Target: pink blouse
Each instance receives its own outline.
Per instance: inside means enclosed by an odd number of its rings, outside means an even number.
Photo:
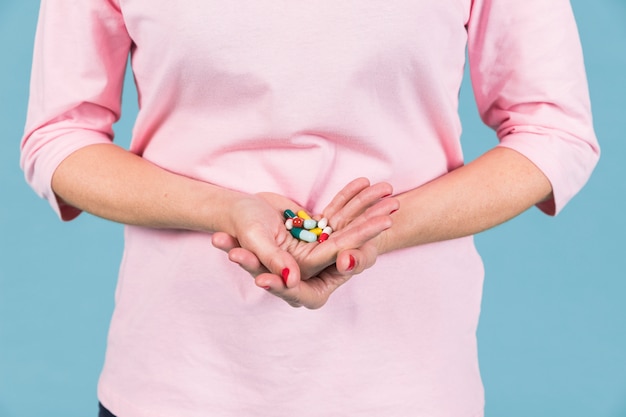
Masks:
[[[122,86],[127,58],[131,53],[140,109],[133,132],[131,151],[170,171],[244,192],[272,191],[283,194],[318,213],[342,186],[357,176],[392,183],[396,192],[412,189],[462,165],[458,97],[467,51],[478,109],[485,123],[494,128],[502,145],[525,154],[549,177],[555,198],[539,207],[553,215],[583,186],[600,155],[592,125],[585,73],[576,27],[568,0],[405,0],[384,2],[356,0],[303,2],[264,0],[229,2],[206,0],[173,1],[155,0],[43,0],[35,47],[30,104],[20,160],[29,183],[67,221],[80,212],[57,201],[50,185],[53,171],[64,158],[81,147],[113,140],[112,124],[119,118]],[[250,277],[211,245],[209,234],[179,230],[160,230],[128,226],[105,362],[98,389],[100,402],[120,417],[272,416],[473,417],[483,416],[483,390],[478,367],[475,335],[480,308],[483,268],[471,237],[402,250],[381,256],[374,266],[338,290],[322,310],[294,309],[254,285]]]

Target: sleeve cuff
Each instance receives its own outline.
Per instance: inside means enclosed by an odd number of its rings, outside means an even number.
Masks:
[[[582,188],[589,178],[599,158],[600,151],[598,147],[593,145],[595,141],[585,141],[578,138],[573,138],[557,135],[553,132],[535,132],[536,127],[521,128],[517,127],[514,132],[502,137],[499,146],[510,148],[524,155],[544,173],[552,185],[553,197],[536,205],[540,210],[549,215],[557,215],[574,195]]]
[[[70,205],[65,202],[55,194],[52,188],[52,178],[55,171],[60,164],[70,155],[76,151],[84,147],[96,144],[112,144],[110,138],[106,135],[95,132],[83,131],[79,133],[70,133],[57,138],[57,140],[49,142],[31,156],[30,160],[23,160],[22,163],[24,169],[26,180],[40,197],[45,198],[49,203],[59,218],[64,221],[69,221],[77,217],[83,211]]]

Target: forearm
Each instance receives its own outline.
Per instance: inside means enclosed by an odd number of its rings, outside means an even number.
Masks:
[[[486,153],[472,162],[422,186],[397,196],[401,209],[393,215],[393,227],[381,235],[378,245],[381,254],[397,249],[461,237],[478,233],[511,219],[551,195],[551,185],[543,173],[527,158],[514,150],[498,147]]]
[[[67,203],[97,216],[121,223],[162,228],[177,228],[207,231],[224,231],[233,233],[232,225],[228,224],[228,208],[243,194],[169,172],[130,152],[115,145],[102,144],[88,146],[73,153],[58,166],[52,178],[52,186],[57,196]]]

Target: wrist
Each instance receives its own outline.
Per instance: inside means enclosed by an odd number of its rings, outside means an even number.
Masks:
[[[237,233],[234,216],[235,208],[244,200],[252,197],[244,193],[210,184],[204,183],[202,191],[196,195],[202,196],[193,206],[191,216],[195,217],[194,228],[206,232],[223,232],[235,237]]]

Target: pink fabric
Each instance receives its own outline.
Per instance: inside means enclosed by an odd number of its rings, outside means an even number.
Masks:
[[[341,186],[358,176],[392,183],[396,192],[406,191],[462,165],[458,96],[467,46],[477,103],[484,121],[496,130],[502,145],[521,151],[546,173],[554,188],[555,200],[540,207],[550,214],[558,212],[586,181],[600,154],[593,131],[581,51],[568,0],[465,0],[366,2],[360,0],[301,2],[260,0],[240,2],[133,0],[81,0],[58,2],[43,0],[37,36],[28,119],[22,146],[22,164],[28,181],[65,220],[77,216],[78,210],[58,203],[49,184],[56,166],[78,147],[112,140],[111,124],[119,117],[122,82],[128,53],[132,51],[132,64],[141,101],[130,150],[169,170],[244,192],[274,191],[291,197],[313,212],[319,212]],[[319,312],[292,308],[254,286],[250,278],[211,246],[209,234],[128,227],[99,399],[119,417],[264,416],[404,416],[482,417],[483,391],[478,367],[475,334],[480,308],[483,268],[471,237],[399,251],[380,257],[376,265],[341,288]]]

